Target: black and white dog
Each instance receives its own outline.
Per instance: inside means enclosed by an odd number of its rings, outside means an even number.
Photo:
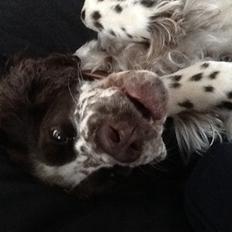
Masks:
[[[215,0],[125,0],[121,1],[115,0],[104,1],[92,0],[85,0],[81,16],[83,23],[88,27],[98,32],[98,39],[89,42],[77,50],[76,54],[81,60],[83,69],[95,70],[99,69],[111,72],[116,72],[130,70],[147,70],[152,71],[160,76],[164,76],[190,66],[200,61],[214,60],[219,61],[232,61],[232,24],[231,20],[232,8],[232,4],[231,0],[225,0],[221,1]],[[208,137],[214,138],[214,135],[221,133],[218,123],[218,119],[217,115],[207,114],[201,115],[197,114],[193,114],[187,118],[176,116],[176,134],[179,146],[183,150],[187,150],[189,154],[193,151],[200,151],[208,149],[212,143],[208,139]],[[185,93],[185,99],[191,98],[192,92],[190,91]]]
[[[197,112],[199,116],[206,113],[218,114],[225,121],[228,134],[231,135],[230,113],[232,109],[232,64],[221,62],[202,62],[171,75],[160,78],[152,72],[146,71],[128,71],[111,74],[102,80],[92,81],[88,79],[90,75],[81,71],[79,58],[71,55],[52,55],[46,58],[21,60],[6,73],[0,82],[0,131],[5,139],[1,142],[6,148],[12,160],[26,167],[33,174],[49,184],[56,185],[69,189],[73,189],[85,182],[97,170],[118,165],[128,167],[133,167],[163,160],[166,155],[166,149],[162,137],[163,127],[167,116],[171,117],[183,113],[191,117],[192,113]],[[225,128],[219,122],[218,127]]]

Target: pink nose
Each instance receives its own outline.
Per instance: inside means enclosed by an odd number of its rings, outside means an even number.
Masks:
[[[97,140],[102,150],[113,157],[113,158],[122,163],[130,163],[135,161],[140,157],[142,149],[142,137],[138,132],[138,128],[137,130],[136,126],[131,123],[125,122],[120,122],[116,124],[105,122],[107,123],[102,124],[98,130],[97,135]]]

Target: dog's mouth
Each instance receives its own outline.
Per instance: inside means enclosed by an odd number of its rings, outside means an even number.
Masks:
[[[128,99],[134,106],[139,113],[140,111],[140,113],[143,117],[144,118],[149,121],[154,118],[153,111],[152,113],[151,107],[147,107],[148,104],[145,103],[139,99],[133,97],[127,94],[126,95]]]
[[[167,109],[168,95],[167,90],[163,83],[154,73],[146,71],[127,71],[129,72],[114,73],[109,76],[101,82],[101,87],[106,88],[116,87],[120,91],[121,91],[134,106],[137,111],[146,119],[151,119],[155,121],[164,119],[167,113]]]
[[[120,87],[123,92],[134,106],[137,111],[146,119],[148,120],[152,119],[154,121],[162,119],[166,114],[167,95],[161,84],[160,86],[160,82],[158,86],[153,82],[151,82],[145,81],[141,83],[137,83],[136,81],[132,82],[131,81]]]

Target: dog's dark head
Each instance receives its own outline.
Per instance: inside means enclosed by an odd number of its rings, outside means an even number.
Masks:
[[[167,93],[163,83],[153,73],[145,71],[131,71],[113,74],[101,81],[91,81],[83,80],[84,76],[80,69],[78,57],[69,55],[53,55],[47,58],[35,59],[26,59],[13,66],[0,82],[0,130],[4,138],[3,142],[12,159],[30,168],[32,173],[47,182],[61,186],[73,188],[97,170],[117,165],[133,167],[151,162],[153,160],[162,160],[167,153],[161,136],[166,115]]]

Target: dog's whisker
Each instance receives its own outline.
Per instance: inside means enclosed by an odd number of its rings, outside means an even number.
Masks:
[[[78,102],[75,98],[70,87],[70,81],[68,78],[68,87],[69,93],[72,99],[76,106],[77,104],[78,106]]]

